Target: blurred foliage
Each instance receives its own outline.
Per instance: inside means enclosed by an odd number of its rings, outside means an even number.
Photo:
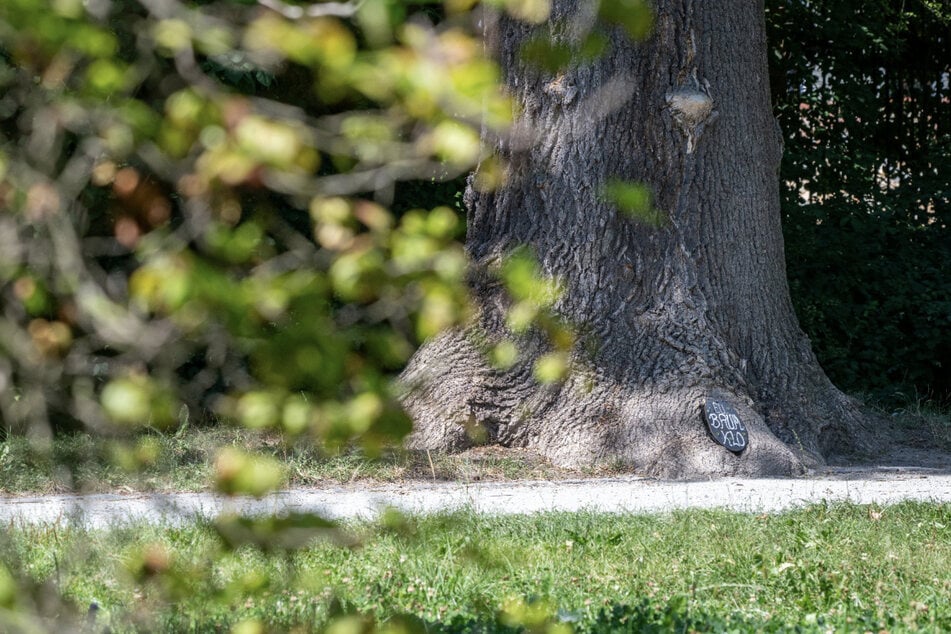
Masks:
[[[268,0],[11,0],[0,3],[0,427],[4,439],[25,436],[43,460],[56,460],[50,438],[67,430],[104,436],[118,466],[130,472],[159,462],[160,445],[148,438],[177,434],[208,418],[332,451],[356,448],[371,457],[405,437],[411,424],[396,400],[395,377],[422,341],[469,319],[461,180],[478,165],[472,186],[483,189],[501,184],[505,167],[483,150],[504,134],[514,112],[475,28],[479,11],[505,11],[545,35],[549,0],[369,0],[299,4]],[[514,336],[535,330],[552,340],[552,352],[533,362],[540,382],[564,378],[572,335],[551,313],[559,285],[543,276],[527,252],[516,252],[494,272],[512,295]],[[222,519],[216,526],[223,541],[236,549],[291,550],[317,536],[337,535],[335,527],[315,516]],[[15,568],[0,567],[0,628],[56,627],[54,615],[77,616],[54,588],[36,588]],[[279,460],[235,445],[214,452],[213,485],[224,494],[262,496],[282,486],[290,475]],[[158,584],[170,603],[188,595],[194,566],[156,545],[128,558],[131,581]],[[592,42],[606,25],[643,37],[651,22],[646,3],[636,0],[627,12],[604,9],[590,26]],[[528,604],[511,604],[503,611],[511,625],[547,632],[551,616]],[[514,362],[518,352],[511,341],[489,352],[501,365]],[[375,625],[343,616],[332,631],[362,631]],[[393,621],[378,631],[413,631]],[[251,621],[235,631],[262,631]],[[544,50],[527,61],[545,64]]]
[[[664,225],[667,220],[665,214],[654,206],[651,189],[643,184],[615,180],[611,180],[604,185],[602,194],[605,199],[610,201],[625,215],[650,227],[658,227]]]
[[[490,134],[504,131],[511,108],[497,85],[497,71],[466,27],[470,22],[431,3],[362,2],[347,16],[304,14],[300,7],[275,3],[182,3],[169,0],[13,1],[0,7],[0,207],[0,282],[4,311],[0,321],[0,413],[5,431],[44,438],[53,430],[77,428],[113,435],[144,427],[163,429],[209,413],[254,429],[273,429],[318,441],[328,449],[355,442],[371,453],[406,434],[410,425],[393,397],[392,379],[421,340],[466,318],[467,307],[459,209],[435,204],[431,195],[396,213],[387,208],[397,181],[447,181],[471,170],[481,158],[480,127]],[[226,490],[251,492],[237,475],[241,465],[264,469],[257,461],[230,454],[219,457],[218,482]]]
[[[163,430],[212,415],[254,429],[276,430],[335,449],[356,443],[371,454],[407,433],[410,424],[395,401],[392,380],[422,340],[467,319],[461,190],[463,176],[479,165],[474,187],[497,185],[504,170],[493,156],[483,156],[480,135],[503,135],[513,110],[499,85],[499,72],[472,31],[473,11],[502,9],[544,31],[550,8],[545,0],[496,0],[488,3],[372,0],[300,6],[272,0],[182,3],[176,0],[14,1],[0,7],[0,206],[0,285],[4,308],[0,323],[0,415],[5,433],[26,433],[38,441],[59,430],[78,429],[119,436],[141,428]],[[569,337],[527,296],[514,298],[518,333],[537,317],[561,350]],[[634,1],[636,12],[601,11],[603,21],[641,37],[650,27],[646,6]],[[566,370],[563,351],[540,361],[539,378],[553,381]]]
[[[922,396],[951,401],[951,209],[951,16],[941,3],[922,0],[903,2],[842,0],[810,2],[771,0],[767,4],[772,92],[785,143],[782,200],[788,271],[795,308],[822,364],[834,382],[844,389],[869,393],[885,402],[902,403]]]

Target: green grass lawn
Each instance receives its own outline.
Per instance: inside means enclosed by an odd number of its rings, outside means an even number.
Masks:
[[[212,524],[178,529],[136,526],[96,532],[62,528],[10,529],[0,541],[4,563],[29,591],[17,598],[19,610],[37,610],[49,618],[75,610],[82,613],[93,600],[101,606],[97,622],[117,632],[138,631],[254,632],[320,629],[338,615],[354,611],[379,621],[408,613],[428,631],[510,631],[510,625],[527,624],[525,631],[628,632],[653,631],[951,631],[951,507],[938,504],[905,503],[883,508],[852,505],[817,506],[770,516],[700,510],[648,516],[555,513],[535,516],[483,517],[465,513],[422,518],[389,517],[380,523],[347,525],[344,531],[299,528],[289,539],[322,536],[302,549],[285,550],[263,523],[247,527],[243,539],[260,545],[235,545],[235,531],[225,540]],[[337,620],[334,633],[371,631],[365,621]]]

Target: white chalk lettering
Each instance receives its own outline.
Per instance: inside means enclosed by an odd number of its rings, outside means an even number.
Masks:
[[[736,412],[730,405],[712,399],[706,402],[705,417],[710,431],[716,441],[730,450],[736,452],[741,452],[746,448],[748,440],[748,431]]]

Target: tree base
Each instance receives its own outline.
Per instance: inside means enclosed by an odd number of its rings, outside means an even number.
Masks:
[[[677,382],[645,384],[606,375],[595,367],[578,363],[564,381],[547,385],[537,383],[532,374],[532,364],[527,360],[504,372],[491,367],[476,343],[478,339],[461,331],[449,331],[429,342],[418,352],[402,377],[408,390],[403,403],[414,421],[414,432],[407,441],[411,448],[453,452],[484,444],[526,448],[541,454],[557,466],[572,467],[605,465],[622,466],[642,476],[670,479],[692,479],[731,476],[761,477],[798,475],[825,462],[818,449],[822,444],[815,434],[784,422],[780,432],[792,438],[784,443],[770,427],[762,412],[771,411],[775,420],[780,418],[776,408],[764,407],[733,388],[681,377]],[[747,448],[737,454],[716,443],[703,420],[703,403],[710,396],[730,401],[749,431]]]

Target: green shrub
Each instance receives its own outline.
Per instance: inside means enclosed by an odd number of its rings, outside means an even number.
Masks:
[[[922,394],[943,401],[951,397],[951,274],[951,170],[951,105],[947,98],[948,61],[951,57],[951,14],[938,3],[921,0],[903,3],[880,1],[793,2],[767,1],[772,93],[786,148],[781,172],[783,217],[788,272],[796,312],[824,368],[841,388],[871,394],[889,403],[903,403]]]

